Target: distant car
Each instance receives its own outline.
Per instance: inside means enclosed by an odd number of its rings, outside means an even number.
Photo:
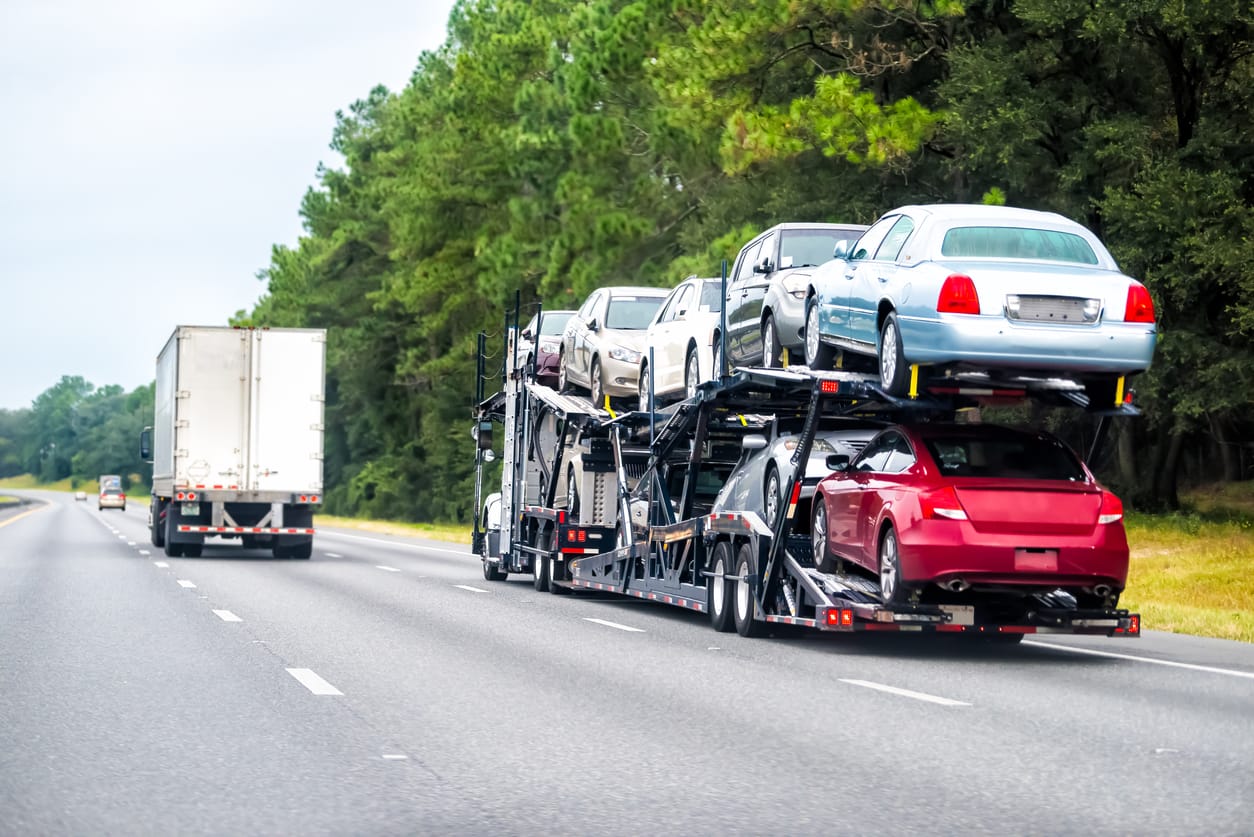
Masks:
[[[518,355],[524,369],[532,370],[535,380],[543,385],[556,386],[560,376],[560,360],[561,336],[570,318],[575,312],[570,310],[544,310],[530,320],[521,332],[518,344]],[[537,330],[537,317],[541,321]]]
[[[126,497],[121,488],[115,487],[108,487],[100,492],[98,499],[98,510],[102,510],[105,508],[116,508],[125,511],[126,505]]]
[[[639,410],[648,410],[649,386],[654,388],[655,407],[664,401],[694,396],[698,385],[715,377],[721,349],[720,326],[722,315],[722,280],[693,277],[685,280],[672,290],[655,315],[646,332],[646,346],[652,349],[653,367],[649,367],[649,351],[642,352],[639,377]]]
[[[838,245],[853,243],[867,228],[864,224],[784,223],[772,227],[741,248],[729,278],[727,297],[728,357],[733,365],[779,367],[785,349],[800,363],[803,350],[803,330],[805,322],[805,300],[811,270],[831,260]]]
[[[1145,371],[1150,365],[1157,340],[1154,305],[1144,285],[1124,274],[1097,237],[1084,227],[1058,214],[1009,207],[942,204],[900,207],[884,215],[846,252],[812,273],[807,294],[806,361],[813,369],[829,368],[838,349],[875,359],[883,388],[895,395],[907,394],[912,364],[925,364],[929,377],[949,369],[1021,377],[1066,377],[1083,384],[1093,405],[1114,406],[1119,377]]]
[[[745,453],[730,475],[713,505],[713,511],[756,511],[768,526],[773,525],[783,500],[784,483],[791,469],[791,458],[795,450],[802,427],[802,419],[785,418],[771,421],[767,426],[765,433],[746,435],[742,443]],[[868,420],[844,418],[823,418],[816,433],[804,472],[800,500],[808,503],[820,478],[832,471],[827,465],[827,458],[834,454],[844,454],[852,458],[884,427],[883,423]]]
[[[883,431],[843,468],[820,481],[813,503],[811,530],[816,564],[822,566],[839,557],[878,576],[884,600],[899,603],[920,595],[972,592],[988,595],[1025,595],[1064,589],[1083,607],[1114,607],[1125,584],[1129,558],[1120,499],[1099,484],[1081,460],[1062,442],[1044,431],[1026,431],[991,425],[937,423],[893,426]]]
[[[77,491],[75,494],[75,501],[87,501],[87,495],[85,491]]]
[[[649,287],[607,287],[594,291],[567,324],[562,337],[559,389],[564,390],[574,384],[588,389],[594,404],[603,405],[605,396],[638,398],[638,376],[647,327],[669,290]]]

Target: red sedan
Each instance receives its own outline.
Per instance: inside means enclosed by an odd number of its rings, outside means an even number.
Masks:
[[[1100,485],[1082,461],[1061,441],[1049,434],[985,424],[894,425],[879,434],[850,462],[818,483],[813,508],[812,537],[816,563],[824,570],[840,557],[878,575],[884,601],[898,604],[934,590],[1025,594],[1064,589],[1083,607],[1113,607],[1125,585],[1129,556],[1120,500]]]

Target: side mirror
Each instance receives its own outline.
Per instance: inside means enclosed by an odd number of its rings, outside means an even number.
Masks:
[[[743,437],[741,444],[742,451],[747,452],[755,451],[763,449],[767,446],[767,440],[765,436],[760,434],[750,434]]]
[[[772,272],[773,266],[769,258],[770,257],[764,257],[761,261],[755,264],[753,270],[754,274],[766,274]]]
[[[521,334],[522,339],[530,341],[534,338],[530,329],[524,329]]]
[[[841,472],[846,471],[851,460],[850,456],[846,454],[837,453],[829,455],[826,459],[826,465],[829,470],[835,472]]]
[[[841,240],[836,243],[833,253],[833,259],[848,260],[850,256],[851,244],[848,240]]]
[[[596,318],[590,318],[587,322],[587,327],[589,331],[594,332],[598,331],[599,325]]]
[[[493,446],[492,441],[493,423],[490,419],[485,421],[480,421],[472,430],[472,437],[477,440],[477,449],[484,451],[491,451]]]
[[[152,456],[151,441],[152,427],[146,427],[141,431],[140,438],[140,456],[142,460],[150,461]]]

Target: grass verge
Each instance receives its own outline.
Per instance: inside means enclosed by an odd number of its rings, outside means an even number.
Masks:
[[[383,534],[415,535],[469,545],[471,541],[470,524],[414,523],[391,521],[380,521],[315,514],[315,527],[324,525]]]

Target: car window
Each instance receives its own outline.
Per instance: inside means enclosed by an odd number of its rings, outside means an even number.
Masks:
[[[786,230],[782,233],[778,268],[783,269],[807,266],[816,266],[832,259],[837,242],[855,240],[859,235],[855,232],[844,232],[835,230],[815,229],[802,229],[800,230]]]
[[[693,286],[689,283],[681,286],[679,294],[675,299],[670,311],[668,312],[671,319],[686,319],[689,312],[692,306],[692,301],[694,294]]]
[[[569,312],[552,312],[542,314],[541,321],[541,327],[540,334],[548,336],[561,335],[572,314]]]
[[[676,301],[680,292],[680,288],[676,288],[667,296],[658,312],[655,314],[656,322],[660,323],[669,321],[673,319],[676,308]]]
[[[885,239],[876,252],[874,257],[875,261],[895,261],[914,228],[914,221],[906,216],[901,216],[891,228]]]
[[[874,442],[868,445],[851,465],[850,470],[857,472],[883,472],[893,452],[896,438],[899,438],[899,434],[891,433],[886,433],[877,438]]]
[[[578,311],[578,315],[580,319],[585,321],[592,316],[592,314],[602,293],[601,291],[595,291],[585,302]]]
[[[722,280],[704,282],[701,286],[701,293],[699,301],[699,306],[704,309],[714,312],[720,312],[722,308],[723,297],[722,296]]]
[[[852,251],[850,258],[854,260],[860,260],[869,258],[871,254],[876,252],[889,231],[901,216],[894,215],[883,218],[870,227],[858,240]]]
[[[943,475],[954,477],[982,477],[1044,479],[1083,482],[1086,478],[1082,467],[1073,453],[1064,445],[1051,437],[1026,434],[985,438],[973,438],[966,436],[928,438],[925,442],[928,451]]]
[[[664,297],[615,296],[610,300],[605,317],[604,326],[611,329],[634,330],[647,328],[661,304]]]
[[[758,241],[750,244],[743,252],[742,260],[738,263],[735,276],[735,281],[742,281],[753,277],[753,266],[758,259],[758,255],[761,251],[762,241]]]
[[[916,463],[916,457],[912,448],[905,437],[897,433],[892,433],[891,454],[887,463],[881,470],[887,473],[903,473]]]
[[[1016,227],[955,227],[945,234],[941,249],[942,255],[952,257],[1007,258],[1057,261],[1094,265],[1098,264],[1098,258],[1089,243],[1081,236],[1063,231]]]
[[[775,262],[776,258],[776,247],[779,236],[775,233],[771,233],[763,239],[761,248],[755,258],[755,262],[760,263],[764,259],[771,260],[770,271],[778,270],[780,266]]]

